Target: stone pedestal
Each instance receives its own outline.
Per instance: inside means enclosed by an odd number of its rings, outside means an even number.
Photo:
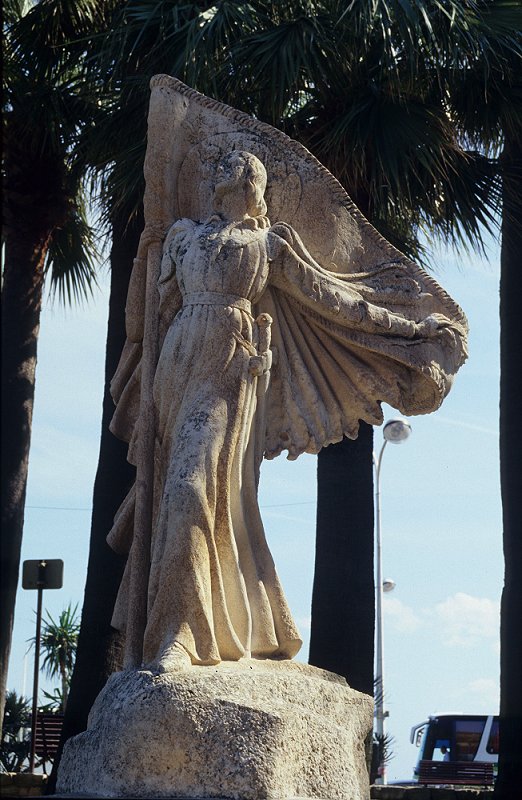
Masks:
[[[365,757],[365,740],[372,726],[373,703],[370,697],[350,689],[344,679],[332,673],[290,661],[245,660],[240,662],[226,662],[214,667],[193,667],[185,672],[159,675],[146,671],[128,671],[114,674],[95,702],[89,718],[88,730],[66,742],[58,777],[57,793],[82,793],[91,797],[206,798],[226,798],[232,800],[285,800],[291,798],[324,798],[328,800],[368,800],[369,786]]]

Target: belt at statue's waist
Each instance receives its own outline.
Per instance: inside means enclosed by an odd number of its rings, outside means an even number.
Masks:
[[[252,309],[250,301],[243,297],[231,294],[227,294],[215,292],[194,292],[186,294],[183,298],[183,306],[198,305],[216,305],[225,307],[230,306],[244,310],[251,315]]]

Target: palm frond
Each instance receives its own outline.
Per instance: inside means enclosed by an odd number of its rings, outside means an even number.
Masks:
[[[60,675],[63,668],[70,675],[73,668],[80,626],[77,616],[77,604],[73,608],[70,603],[60,614],[57,621],[47,612],[46,617],[43,621],[41,643],[45,656],[42,663],[42,667],[51,678]]]
[[[47,702],[40,704],[39,710],[48,713],[57,713],[62,710],[64,702],[63,693],[59,687],[55,687],[52,692],[43,691],[43,696]]]
[[[86,219],[83,209],[74,208],[63,225],[55,230],[50,240],[46,262],[46,270],[50,276],[51,296],[57,296],[61,302],[71,304],[91,297],[97,284],[95,264],[98,258],[98,253],[94,233]]]
[[[107,219],[115,212],[136,213],[142,193],[149,77],[158,72],[172,73],[199,89],[276,125],[305,143],[334,173],[381,231],[410,255],[427,258],[418,238],[422,230],[454,242],[480,244],[480,225],[494,227],[499,183],[492,163],[497,157],[504,125],[515,127],[520,120],[516,83],[513,64],[521,45],[514,28],[521,11],[510,0],[374,0],[370,2],[333,0],[270,2],[176,2],[172,0],[130,0],[110,3],[104,19],[87,46],[81,36],[93,22],[91,5],[85,0],[85,16],[79,21],[65,0],[61,12],[73,48],[85,48],[80,72],[95,88],[96,108],[79,107],[73,112],[86,121],[74,141],[75,153],[91,170]],[[58,41],[49,19],[39,35]],[[68,99],[80,103],[81,94],[73,83]],[[47,12],[53,3],[44,0]]]

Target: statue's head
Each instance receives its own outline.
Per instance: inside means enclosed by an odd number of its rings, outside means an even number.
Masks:
[[[235,150],[224,157],[218,168],[217,177],[214,194],[214,202],[216,210],[229,206],[232,202],[235,207],[241,205],[245,214],[251,217],[258,217],[266,215],[267,209],[264,197],[267,181],[267,175],[265,167],[259,159],[250,152]]]

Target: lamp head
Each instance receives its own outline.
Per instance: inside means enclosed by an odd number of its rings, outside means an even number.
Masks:
[[[383,428],[383,435],[385,440],[392,443],[401,443],[407,439],[411,433],[411,425],[404,419],[398,418],[387,421]]]

